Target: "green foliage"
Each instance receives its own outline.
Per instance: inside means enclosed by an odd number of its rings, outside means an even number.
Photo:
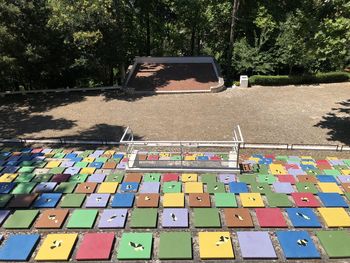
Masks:
[[[135,56],[172,56],[209,55],[214,56],[223,69],[233,69],[233,75],[225,76],[228,85],[241,74],[311,75],[320,72],[339,71],[350,65],[350,4],[348,0],[323,1],[319,0],[271,1],[240,1],[234,33],[234,44],[231,63],[229,59],[229,46],[231,13],[233,6],[233,0],[67,0],[0,0],[0,91],[9,90],[54,88],[84,86],[111,85],[124,78],[125,70]]]
[[[331,72],[327,73],[318,73],[314,75],[309,75],[291,76],[285,75],[271,76],[255,75],[249,78],[249,84],[252,85],[273,86],[292,85],[312,84],[325,83],[330,83],[345,82],[350,80],[350,75],[345,72]]]

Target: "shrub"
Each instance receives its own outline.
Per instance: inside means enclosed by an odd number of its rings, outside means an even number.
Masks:
[[[292,85],[312,84],[323,83],[330,83],[345,82],[350,80],[350,74],[345,72],[331,72],[327,73],[318,73],[315,75],[311,75],[289,76],[285,75],[271,76],[255,75],[249,78],[249,84],[252,85],[273,86]]]

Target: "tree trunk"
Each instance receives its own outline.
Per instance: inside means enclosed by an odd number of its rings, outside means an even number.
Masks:
[[[191,46],[190,55],[192,56],[194,55],[195,43],[195,36],[196,30],[195,26],[193,26],[191,32]]]
[[[227,68],[226,72],[227,78],[231,79],[232,77],[232,61],[233,49],[235,37],[234,32],[235,34],[236,21],[237,13],[239,8],[240,2],[240,0],[233,0],[233,6],[231,15],[231,19],[230,34],[229,43],[227,51],[227,59],[226,64],[227,62]]]
[[[149,56],[151,55],[151,40],[150,23],[150,12],[151,11],[147,10],[146,21],[146,55]]]

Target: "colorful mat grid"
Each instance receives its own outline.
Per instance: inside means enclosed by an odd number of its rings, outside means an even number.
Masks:
[[[111,150],[95,150],[77,151],[65,149],[7,149],[0,150],[0,223],[2,230],[0,252],[0,261],[27,261],[33,259],[37,261],[102,260],[150,260],[237,259],[309,259],[350,258],[350,218],[349,213],[350,191],[350,160],[333,157],[314,159],[310,156],[255,155],[244,157],[241,164],[242,173],[233,174],[161,173],[125,173],[125,164],[128,160],[124,153]],[[228,155],[215,153],[187,153],[183,159],[188,161],[195,160],[228,161]],[[175,153],[152,152],[139,155],[142,160],[180,160],[181,156]]]

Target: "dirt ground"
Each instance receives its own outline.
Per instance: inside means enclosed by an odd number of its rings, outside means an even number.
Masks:
[[[126,96],[122,97],[109,93],[104,94],[96,93],[77,93],[51,94],[12,98],[8,97],[0,99],[0,138],[55,138],[60,137],[82,139],[101,139],[118,140],[125,127],[130,126],[134,132],[136,138],[151,140],[231,140],[232,126],[236,124],[241,125],[245,141],[252,143],[292,143],[345,144],[350,145],[350,83],[304,86],[237,88],[214,94],[177,94],[134,97]]]

